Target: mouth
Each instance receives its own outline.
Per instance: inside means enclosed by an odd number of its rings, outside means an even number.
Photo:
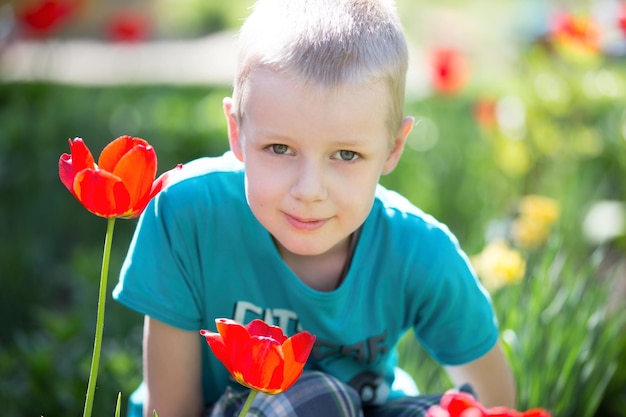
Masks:
[[[287,221],[294,229],[301,231],[313,231],[318,229],[325,225],[328,221],[328,219],[302,218],[284,213]]]

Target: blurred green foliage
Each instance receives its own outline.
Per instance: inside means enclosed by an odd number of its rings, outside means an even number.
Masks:
[[[237,30],[241,24],[242,18],[248,15],[254,2],[250,0],[238,0],[234,2],[221,2],[197,0],[159,0],[154,3],[160,22],[161,30],[170,37],[185,37],[202,36],[207,34],[225,30]]]

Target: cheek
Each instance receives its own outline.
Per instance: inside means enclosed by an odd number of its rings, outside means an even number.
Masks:
[[[252,206],[263,206],[263,197],[266,193],[262,182],[257,179],[253,176],[248,176],[246,179],[246,194],[248,199],[248,203]]]
[[[258,171],[253,169],[249,170],[247,168],[246,179],[246,194],[248,199],[248,203],[252,206],[261,208],[265,206],[270,202],[275,200],[280,193],[281,187],[281,179],[271,173]]]
[[[354,212],[369,211],[371,207],[379,177],[373,173],[369,172],[364,172],[358,175],[351,175],[349,181],[339,181],[335,182],[333,196],[336,201],[347,210]]]

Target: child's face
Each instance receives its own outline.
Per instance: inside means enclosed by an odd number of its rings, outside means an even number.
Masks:
[[[311,90],[291,78],[266,69],[259,69],[252,74],[248,84],[243,122],[238,126],[230,110],[230,101],[225,99],[225,109],[229,124],[229,137],[231,148],[236,156],[245,163],[247,199],[253,213],[275,239],[280,248],[297,255],[321,255],[347,242],[347,238],[364,222],[372,207],[375,191],[380,175],[391,171],[396,165],[413,122],[413,118],[405,118],[397,135],[391,139],[387,121],[388,111],[388,92],[383,84],[353,87],[326,93]]]

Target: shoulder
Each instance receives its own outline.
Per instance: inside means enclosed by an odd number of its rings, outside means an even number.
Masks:
[[[214,212],[235,212],[239,206],[246,206],[245,198],[243,164],[234,157],[233,153],[228,152],[221,156],[215,157],[203,157],[184,164],[181,170],[172,178],[170,182],[150,203],[146,211],[151,212],[157,217],[169,218],[170,216],[181,217],[206,217],[207,213],[218,214]],[[230,210],[216,210],[227,206]]]
[[[446,273],[456,269],[464,275],[470,275],[467,256],[461,247],[457,238],[444,223],[417,207],[399,193],[379,187],[376,193],[373,209],[363,228],[363,244],[370,254],[375,253],[385,261],[385,265],[389,268],[397,268],[408,277],[416,274],[420,276],[420,282],[431,278],[436,282],[442,273]]]
[[[189,162],[183,165],[182,169],[173,177],[165,189],[160,193],[160,197],[167,199],[174,198],[178,199],[190,197],[196,201],[201,199],[219,196],[223,196],[223,192],[238,192],[243,189],[243,165],[230,151],[221,156],[213,157],[203,157]]]
[[[243,173],[243,163],[236,159],[236,157],[229,151],[220,156],[214,157],[204,157],[193,160],[183,165],[182,169],[172,178],[167,188],[178,186],[182,183],[191,182],[200,178],[212,175],[221,175],[226,176],[229,174]]]
[[[382,186],[377,187],[372,215],[376,219],[380,229],[388,228],[393,231],[393,235],[398,236],[401,240],[408,237],[414,242],[418,239],[422,238],[434,240],[448,241],[454,245],[458,245],[458,241],[446,225],[431,215],[426,213],[406,198],[397,192],[387,189]]]

